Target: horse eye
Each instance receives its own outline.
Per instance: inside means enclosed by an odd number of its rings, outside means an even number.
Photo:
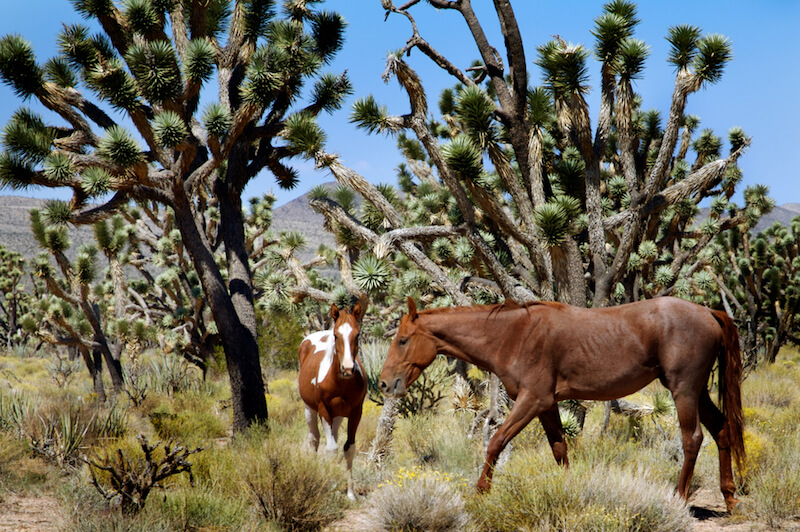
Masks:
[[[400,345],[402,346],[407,344],[408,340],[407,336],[403,338],[400,338],[398,341],[398,345]]]

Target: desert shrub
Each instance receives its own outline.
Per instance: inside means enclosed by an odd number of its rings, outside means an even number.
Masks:
[[[15,490],[44,481],[47,476],[47,471],[43,464],[30,458],[30,446],[24,441],[15,437],[9,433],[0,432],[0,492],[7,490]]]
[[[305,335],[303,324],[294,316],[287,313],[279,313],[266,318],[262,314],[259,321],[258,340],[260,353],[268,362],[266,366],[279,370],[291,369],[295,370],[299,368],[298,348]]]
[[[569,470],[557,467],[546,454],[517,453],[495,478],[494,486],[488,494],[469,498],[468,507],[478,530],[584,530],[627,531],[631,530],[666,531],[691,530],[692,520],[685,502],[676,495],[673,486],[663,482],[644,467],[633,470],[614,465],[605,465],[575,460]]]
[[[297,386],[297,380],[296,377],[292,379],[286,378],[279,378],[268,383],[268,388],[269,392],[266,396],[269,414],[269,421],[271,425],[276,425],[282,429],[289,427],[304,419],[303,411],[304,407],[302,402],[299,397]]]
[[[143,509],[148,496],[153,489],[166,487],[170,478],[186,472],[193,484],[192,465],[188,459],[191,455],[200,452],[202,448],[190,449],[171,441],[164,444],[160,442],[151,445],[145,436],[137,436],[138,448],[124,445],[119,446],[112,450],[94,451],[87,461],[92,479],[92,484],[102,496],[108,500],[118,499],[123,514],[134,515]]]
[[[230,421],[227,416],[220,415],[216,410],[216,404],[212,398],[192,392],[187,394],[180,394],[171,401],[166,401],[155,407],[148,417],[159,437],[166,439],[175,439],[187,442],[193,445],[205,439],[219,438],[226,436]]]
[[[227,497],[222,496],[218,491],[206,486],[192,488],[184,488],[166,492],[164,497],[155,497],[146,509],[148,515],[158,515],[164,520],[170,523],[172,530],[252,530],[261,529],[256,523],[257,519],[246,499]]]
[[[317,530],[341,517],[347,504],[344,494],[347,484],[342,464],[321,458],[308,452],[295,442],[269,435],[258,445],[249,444],[243,451],[246,455],[241,457],[242,462],[248,464],[246,470],[242,471],[244,485],[265,519],[293,531]]]
[[[760,522],[764,522],[774,529],[780,527],[783,521],[800,515],[800,466],[795,459],[800,451],[800,444],[793,449],[782,449],[782,451],[789,451],[795,454],[784,455],[771,459],[769,464],[762,465],[749,481],[747,503],[744,507],[745,514],[751,516]]]
[[[378,385],[383,364],[390,345],[388,341],[374,340],[369,340],[361,344],[359,351],[361,363],[365,370],[368,392],[368,398],[379,404],[383,404],[383,396],[379,389]]]
[[[30,418],[23,428],[25,434],[32,449],[45,459],[62,468],[75,468],[80,462],[80,455],[85,446],[84,440],[94,420],[94,416],[80,405],[69,404],[65,405],[55,403],[39,410],[35,417]]]
[[[747,493],[746,503],[741,506],[745,515],[774,527],[780,527],[789,519],[796,519],[800,514],[800,466],[796,460],[800,452],[800,434],[797,429],[800,424],[800,405],[796,383],[800,373],[794,365],[773,364],[751,375],[746,382],[744,401],[753,400],[754,406],[745,410],[746,420],[753,428],[745,433],[745,443],[748,454],[742,489]]]
[[[0,388],[0,431],[19,433],[22,429],[24,423],[31,415],[33,411],[33,403],[29,395],[12,390],[8,391]]]
[[[162,357],[155,358],[150,364],[149,379],[149,388],[157,393],[165,394],[171,397],[180,392],[184,392],[199,386],[201,377],[199,369],[191,365],[183,358],[174,354],[169,354]]]
[[[398,420],[396,427],[396,449],[398,462],[423,465],[472,477],[483,460],[483,451],[481,438],[468,439],[466,435],[472,418],[462,413],[456,413],[442,416],[429,413]]]
[[[82,364],[80,358],[70,358],[67,354],[57,351],[52,358],[47,364],[47,371],[51,379],[54,381],[58,388],[63,388],[68,386],[78,374],[81,370]]]
[[[417,468],[409,469],[401,469],[392,477],[380,485],[371,495],[367,504],[370,509],[362,519],[364,527],[369,530],[382,531],[413,531],[440,532],[464,530],[469,520],[460,491],[466,487],[466,480],[442,472]]]
[[[455,378],[449,370],[445,357],[439,356],[419,377],[408,389],[407,395],[402,398],[399,405],[399,414],[404,417],[434,409],[443,399],[447,398]],[[366,374],[369,398],[379,404],[383,404],[383,397],[379,390],[378,385],[382,368],[389,346],[389,342],[373,340],[362,345],[359,351],[362,363]]]
[[[90,429],[93,436],[100,439],[105,438],[120,438],[126,435],[128,428],[129,418],[128,411],[117,402],[113,402],[106,408],[98,409],[97,413],[94,418],[93,426]]]

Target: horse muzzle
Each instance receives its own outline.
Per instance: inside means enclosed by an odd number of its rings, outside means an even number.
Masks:
[[[400,397],[405,396],[407,392],[405,384],[401,376],[396,378],[388,383],[386,380],[381,380],[378,385],[381,392],[388,397]]]

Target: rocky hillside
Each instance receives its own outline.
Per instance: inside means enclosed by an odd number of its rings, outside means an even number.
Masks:
[[[27,257],[33,257],[40,251],[31,234],[29,216],[29,210],[45,206],[45,200],[14,196],[0,196],[0,243],[10,249],[21,253]],[[308,241],[305,251],[300,255],[305,259],[311,257],[321,244],[334,246],[334,239],[323,228],[324,218],[309,207],[307,195],[303,195],[274,210],[273,230],[277,232],[284,231],[297,231],[305,235]],[[786,203],[776,208],[761,220],[756,231],[763,230],[776,221],[788,225],[794,216],[800,216],[800,203]],[[71,228],[70,235],[73,241],[73,251],[82,244],[93,240],[91,227]]]

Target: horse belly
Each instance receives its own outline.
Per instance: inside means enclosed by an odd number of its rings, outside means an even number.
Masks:
[[[556,392],[556,397],[558,401],[569,399],[575,399],[605,401],[616,399],[630,395],[642,389],[659,376],[659,370],[649,369],[632,374],[621,376],[595,375],[580,379],[573,379],[557,383]]]

